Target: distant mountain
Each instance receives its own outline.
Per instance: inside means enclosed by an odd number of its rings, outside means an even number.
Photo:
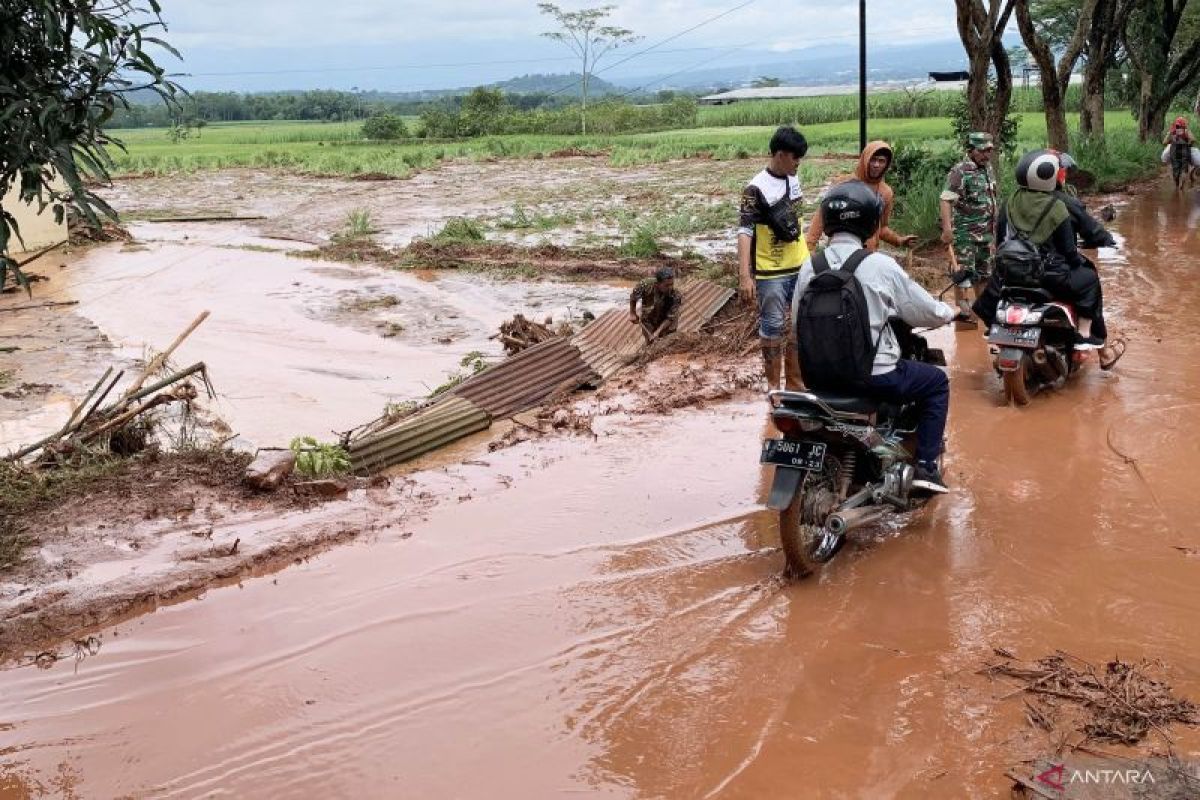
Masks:
[[[701,91],[747,85],[760,76],[778,77],[783,85],[819,86],[855,82],[858,75],[858,53],[857,42],[832,46],[823,46],[782,53],[765,53],[752,60],[744,59],[737,65],[697,69],[675,76],[649,74],[621,79],[615,82],[628,87],[646,87],[647,91],[662,89]],[[911,45],[868,46],[868,72],[870,81],[908,80],[925,78],[930,71],[952,71],[966,68],[967,60],[961,41],[952,40]]]
[[[580,96],[582,90],[580,73],[568,74],[529,74],[490,84],[493,87],[501,89],[507,93],[520,94],[551,93]],[[589,96],[622,93],[622,88],[594,75],[589,82]]]

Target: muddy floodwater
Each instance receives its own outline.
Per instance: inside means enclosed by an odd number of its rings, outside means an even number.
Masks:
[[[220,398],[210,408],[250,445],[283,447],[298,434],[328,438],[330,430],[344,431],[377,417],[387,404],[422,398],[459,371],[462,358],[475,350],[493,361],[503,357],[502,347],[492,338],[501,322],[520,312],[537,321],[578,319],[585,309],[597,314],[627,299],[628,289],[605,285],[546,281],[497,281],[478,274],[398,272],[365,265],[350,266],[288,255],[298,243],[262,237],[244,225],[233,223],[132,224],[136,244],[101,246],[51,273],[38,295],[42,301],[77,300],[72,312],[84,317],[118,349],[113,360],[130,362],[165,347],[204,309],[213,315],[177,350],[173,361],[182,367],[203,359]],[[0,427],[0,449],[14,447],[57,429],[71,410],[69,398]],[[72,378],[82,394],[104,368],[89,360]],[[66,358],[77,343],[65,340]]]
[[[755,461],[766,424],[761,402],[736,402],[662,417],[638,416],[594,439],[562,439],[487,455],[479,490],[419,521],[399,518],[376,534],[279,572],[218,589],[103,631],[99,654],[45,668],[12,668],[0,675],[0,798],[43,792],[82,797],[822,797],[988,798],[1008,795],[1005,768],[1044,752],[1011,688],[975,674],[995,646],[1032,659],[1061,649],[1092,661],[1159,659],[1179,695],[1200,699],[1200,555],[1194,458],[1200,426],[1200,343],[1179,325],[1200,302],[1197,200],[1152,193],[1119,207],[1120,250],[1099,253],[1111,323],[1130,339],[1129,353],[1112,374],[1089,367],[1063,391],[1021,408],[1005,408],[978,333],[944,334],[954,384],[947,471],[956,491],[898,524],[857,538],[816,580],[785,584],[775,518],[762,507],[767,477]],[[1178,756],[1200,759],[1200,734],[1173,729]]]

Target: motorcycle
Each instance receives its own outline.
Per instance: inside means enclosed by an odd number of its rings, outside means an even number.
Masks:
[[[1005,400],[1020,406],[1026,405],[1033,394],[1044,388],[1059,388],[1081,367],[1083,354],[1075,351],[1075,311],[1069,304],[1055,301],[1048,291],[1037,288],[1004,287],[1001,291],[1001,299],[987,339],[993,358],[993,366],[1002,379]]]
[[[840,551],[850,531],[877,523],[894,514],[912,510],[928,500],[929,495],[913,488],[917,421],[916,404],[895,405],[866,396],[817,391],[774,390],[769,393],[772,420],[781,437],[764,440],[759,463],[776,467],[767,506],[779,513],[781,542],[789,573],[800,578],[810,574]],[[940,350],[929,348],[923,338],[908,331],[900,336],[906,356],[942,366],[946,363]]]

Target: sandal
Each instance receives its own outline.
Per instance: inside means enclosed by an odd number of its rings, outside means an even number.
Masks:
[[[1100,350],[1099,354],[1100,368],[1106,371],[1111,370],[1125,353],[1127,345],[1126,341],[1122,338],[1118,338],[1114,342],[1107,344]]]

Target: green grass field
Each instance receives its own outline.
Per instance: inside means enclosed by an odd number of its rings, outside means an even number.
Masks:
[[[596,136],[512,135],[446,142],[407,141],[394,143],[366,143],[358,140],[358,123],[271,122],[257,123],[210,124],[197,136],[174,143],[162,129],[133,129],[112,132],[128,147],[125,153],[115,150],[116,174],[185,172],[233,167],[280,168],[318,175],[351,176],[374,173],[402,177],[446,159],[479,160],[498,157],[531,157],[569,148],[607,151],[614,167],[659,162],[705,154],[721,159],[765,156],[773,126],[717,126],[649,133]],[[932,148],[955,147],[948,118],[937,117],[913,119],[877,119],[869,125],[869,137],[915,141]],[[853,120],[801,126],[815,154],[857,151],[858,122]],[[1044,145],[1045,125],[1041,113],[1021,113],[1020,139],[1022,148]],[[1126,111],[1112,111],[1105,117],[1111,141],[1125,141],[1135,132],[1135,122]]]

